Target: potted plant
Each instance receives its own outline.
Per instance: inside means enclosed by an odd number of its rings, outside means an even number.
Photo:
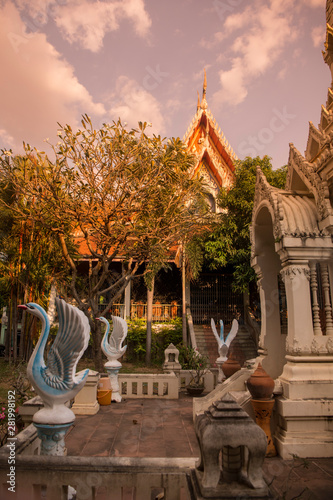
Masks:
[[[191,378],[189,383],[186,387],[188,394],[196,396],[200,395],[204,390],[204,376],[208,369],[208,359],[205,355],[200,354],[198,350],[188,346],[182,346],[178,349],[180,350],[179,359],[183,370],[190,370]]]

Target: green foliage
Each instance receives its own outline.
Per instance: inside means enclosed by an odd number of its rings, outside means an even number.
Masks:
[[[233,286],[234,290],[242,292],[246,290],[249,283],[255,279],[255,274],[250,264],[250,257],[251,253],[249,227],[251,223],[256,181],[256,167],[260,166],[268,181],[272,185],[279,188],[284,188],[286,177],[286,166],[273,171],[269,157],[265,156],[261,160],[259,157],[253,158],[248,157],[243,161],[237,162],[235,171],[236,175],[235,183],[230,190],[222,189],[219,196],[218,203],[222,211],[217,229],[206,238],[203,244],[205,259],[205,263],[210,269],[215,270],[231,264],[234,268],[234,277]]]
[[[181,242],[187,241],[207,227],[209,220],[203,181],[191,175],[195,160],[179,138],[166,141],[159,136],[149,137],[146,133],[147,124],[139,122],[139,129],[126,130],[120,121],[107,124],[96,130],[88,116],[84,114],[81,129],[75,131],[68,125],[60,126],[58,143],[52,147],[55,158],[51,161],[44,153],[25,145],[25,156],[14,157],[4,150],[0,156],[0,179],[8,190],[6,196],[0,196],[0,210],[5,209],[18,229],[22,224],[31,231],[31,242],[36,239],[36,231],[43,231],[50,248],[57,250],[62,263],[61,269],[67,270],[67,279],[58,279],[64,289],[62,293],[75,300],[76,304],[88,316],[93,334],[97,369],[103,369],[99,346],[101,338],[100,329],[95,320],[97,316],[106,315],[115,301],[119,299],[127,285],[135,276],[139,267],[145,265],[144,278],[147,286],[151,288],[155,274],[170,261],[170,249]],[[50,258],[43,263],[41,259],[34,271],[39,281],[44,281],[47,274],[53,275],[48,266]],[[115,272],[113,262],[122,259],[122,270]],[[104,311],[99,310],[100,296],[106,297]],[[83,261],[88,264],[83,271]]]
[[[179,350],[179,361],[181,365],[183,370],[190,370],[192,378],[189,385],[194,386],[203,386],[203,375],[207,372],[209,359],[207,357],[201,354],[195,349],[189,346],[187,346],[181,343],[177,347]]]
[[[154,364],[161,365],[164,361],[164,351],[170,343],[176,345],[182,340],[182,323],[181,318],[177,318],[167,323],[153,323],[152,328],[152,359]],[[128,321],[127,348],[126,355],[126,361],[137,363],[145,363],[146,346],[147,324],[145,319],[137,319]]]

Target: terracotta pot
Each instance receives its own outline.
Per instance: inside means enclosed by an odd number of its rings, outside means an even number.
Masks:
[[[222,370],[226,378],[228,378],[235,373],[241,369],[241,367],[238,362],[237,360],[229,359],[223,363],[222,366]]]
[[[111,390],[111,384],[109,376],[101,376],[99,380],[98,386],[98,390],[102,390],[104,391]]]
[[[253,399],[260,400],[267,400],[271,399],[274,388],[274,381],[265,371],[262,367],[260,363],[259,363],[258,367],[249,379],[248,378],[247,385],[248,389],[251,394]]]

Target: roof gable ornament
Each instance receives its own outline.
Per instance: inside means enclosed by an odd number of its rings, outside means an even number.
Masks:
[[[205,165],[209,172],[216,181],[219,187],[230,187],[234,181],[234,163],[238,158],[228,142],[209,109],[206,98],[207,88],[207,78],[206,71],[204,71],[203,94],[200,102],[200,96],[198,91],[198,97],[196,113],[189,126],[183,139],[187,149],[196,156],[197,162],[192,173],[195,175],[203,170]],[[212,190],[215,191],[216,187],[212,185]]]
[[[207,100],[206,100],[207,82],[206,71],[204,68],[204,76],[203,91],[203,95],[201,103],[201,108],[202,110],[206,110],[208,107]]]

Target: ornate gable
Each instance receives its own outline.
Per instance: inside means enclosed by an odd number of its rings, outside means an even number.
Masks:
[[[234,168],[234,162],[238,159],[236,155],[222,132],[208,107],[206,99],[206,90],[207,86],[205,73],[203,89],[203,96],[201,102],[198,95],[198,100],[197,111],[183,139],[187,147],[195,156],[197,160],[194,168],[193,175],[201,175],[205,178],[212,196],[216,198],[221,188],[227,188],[231,187],[235,179]]]

